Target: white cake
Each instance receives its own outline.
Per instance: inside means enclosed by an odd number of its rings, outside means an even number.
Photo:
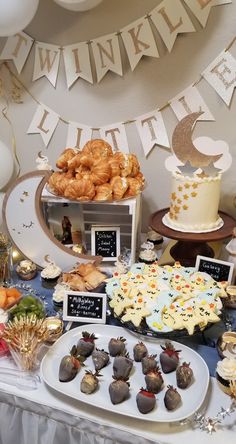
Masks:
[[[172,175],[172,183],[170,209],[163,219],[163,223],[172,229],[184,232],[209,232],[219,229],[223,224],[223,220],[219,217],[218,212],[220,196],[221,174],[217,174],[216,176],[195,175],[191,177],[174,172]]]

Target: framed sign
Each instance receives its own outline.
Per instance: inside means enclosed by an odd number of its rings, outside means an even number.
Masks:
[[[63,310],[63,320],[66,320],[74,322],[81,322],[86,323],[86,322],[106,324],[106,294],[102,293],[96,293],[80,292],[68,291],[64,297]]]
[[[105,260],[110,261],[116,261],[118,256],[120,255],[120,227],[116,226],[92,226],[91,231],[91,255],[96,254],[94,255],[102,256]]]
[[[231,283],[234,269],[234,264],[232,263],[216,259],[198,255],[196,259],[195,268],[199,271],[208,273],[210,276],[218,282],[223,281],[228,281],[229,285]]]

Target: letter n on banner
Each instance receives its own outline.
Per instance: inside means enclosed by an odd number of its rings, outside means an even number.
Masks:
[[[75,122],[69,122],[68,129],[66,146],[69,147],[75,148],[82,149],[85,144],[92,138],[92,128],[89,127],[85,125]]]
[[[151,11],[151,19],[156,27],[162,38],[169,52],[171,51],[177,37],[179,33],[191,32],[195,32],[195,29],[186,11],[180,1],[181,0],[163,0],[158,6]]]
[[[143,56],[150,56],[158,58],[159,55],[155,41],[148,19],[145,17],[143,17],[138,20],[130,24],[121,30],[121,34],[127,53],[130,63],[132,71],[133,71],[142,57]]]
[[[99,130],[101,138],[106,140],[106,141],[112,145],[113,151],[121,151],[125,153],[129,153],[129,149],[127,137],[125,129],[124,124],[120,122],[121,123],[114,123],[111,125],[103,127]]]
[[[146,158],[150,152],[155,145],[159,145],[167,147],[170,147],[168,136],[162,116],[161,111],[153,111],[143,115],[136,118],[136,125],[143,147]]]
[[[111,71],[121,76],[122,76],[122,66],[120,50],[118,36],[115,34],[109,34],[93,40],[91,44],[93,52],[96,67],[97,77],[98,83],[103,78],[108,71]]]
[[[203,76],[207,81],[215,90],[228,106],[230,105],[234,90],[236,86],[236,60],[229,51],[223,51],[202,73]]]
[[[28,129],[27,134],[33,134],[37,133],[40,134],[44,142],[45,146],[47,146],[57,126],[59,120],[59,116],[53,111],[49,108],[42,104],[40,104],[37,108],[32,121]]]
[[[0,60],[12,60],[14,63],[18,73],[20,74],[26,61],[34,41],[33,39],[23,32],[20,32],[10,37],[7,40],[0,56]]]
[[[60,48],[55,45],[51,45],[46,43],[36,42],[35,53],[35,61],[34,66],[33,81],[34,81],[44,76],[46,76],[51,83],[55,87],[57,79],[59,65],[60,53]]]

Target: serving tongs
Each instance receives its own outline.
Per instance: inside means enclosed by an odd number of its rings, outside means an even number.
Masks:
[[[11,385],[24,390],[34,390],[38,388],[38,385],[41,381],[40,376],[38,375],[31,374],[25,371],[18,369],[14,369],[10,368],[0,367],[0,383],[2,382],[5,384]]]

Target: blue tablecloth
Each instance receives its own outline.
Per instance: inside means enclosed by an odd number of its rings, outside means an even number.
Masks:
[[[198,352],[206,362],[211,376],[215,376],[215,370],[217,362],[220,359],[216,348],[217,340],[227,328],[227,324],[231,324],[231,329],[236,331],[236,310],[228,310],[230,309],[224,311],[223,320],[209,328],[203,333],[199,333],[193,336],[176,339],[179,342],[181,342]],[[41,299],[45,306],[46,310],[48,316],[62,316],[62,310],[55,307],[52,299],[53,289],[48,289],[43,287],[41,281],[39,273],[33,280],[28,281],[24,281],[18,278],[15,273],[13,276],[13,284],[24,288],[24,293],[34,294],[36,296]],[[120,325],[112,316],[107,316],[107,324]],[[79,323],[73,323],[73,327],[83,325]]]

